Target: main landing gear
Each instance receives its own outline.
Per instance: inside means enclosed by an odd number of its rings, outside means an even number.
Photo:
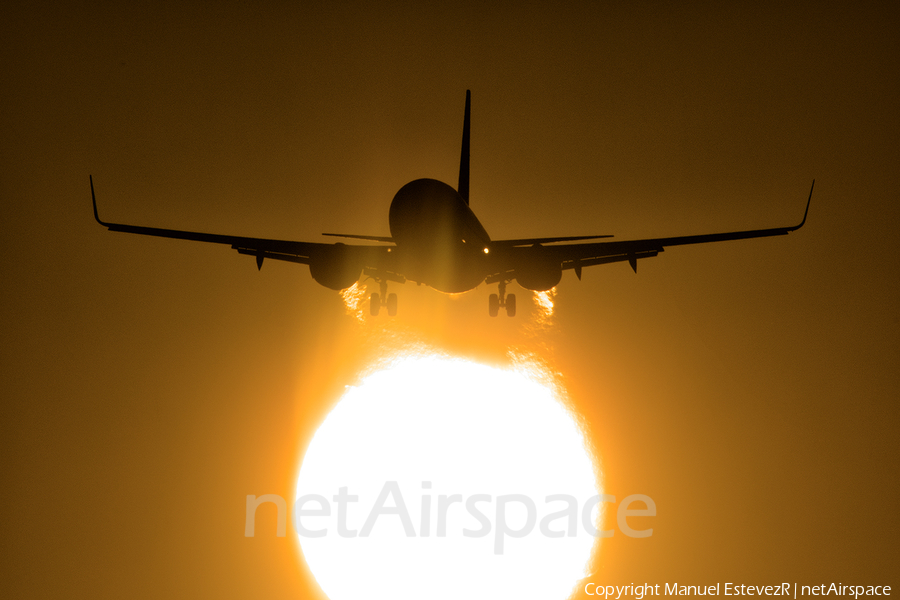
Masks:
[[[515,294],[506,295],[506,289],[507,281],[501,279],[499,282],[499,294],[491,294],[489,298],[489,313],[492,318],[498,316],[500,308],[505,308],[508,316],[513,318],[516,314],[516,298]]]
[[[376,292],[371,294],[370,301],[370,311],[372,316],[378,316],[381,307],[386,307],[389,316],[396,316],[397,312],[397,306],[398,302],[396,293],[387,294],[387,280],[379,279],[380,293]]]

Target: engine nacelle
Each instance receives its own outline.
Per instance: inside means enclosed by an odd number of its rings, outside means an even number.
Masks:
[[[311,257],[309,267],[312,278],[321,285],[327,288],[338,291],[348,288],[358,281],[362,268],[357,262],[351,259],[342,244],[336,244],[328,252],[318,256]]]
[[[561,263],[545,252],[541,246],[534,246],[524,253],[515,268],[515,279],[521,287],[534,291],[547,291],[559,284],[562,276]]]

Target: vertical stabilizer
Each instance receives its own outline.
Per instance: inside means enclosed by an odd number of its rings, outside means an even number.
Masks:
[[[471,92],[467,89],[466,94],[463,135],[460,164],[458,192],[467,205],[469,204],[469,173],[470,151],[470,114]]]

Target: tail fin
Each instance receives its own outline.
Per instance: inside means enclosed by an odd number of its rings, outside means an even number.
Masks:
[[[466,94],[463,135],[459,176],[458,192],[467,205],[469,204],[469,173],[470,151],[470,114],[471,94],[470,90],[466,90]]]

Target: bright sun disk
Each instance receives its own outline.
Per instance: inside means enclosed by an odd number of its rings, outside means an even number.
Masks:
[[[565,599],[585,573],[596,540],[582,525],[582,507],[599,493],[595,466],[579,426],[552,389],[520,370],[502,370],[463,360],[433,356],[402,358],[348,390],[314,435],[304,458],[297,481],[297,509],[292,522],[301,524],[299,539],[303,555],[318,583],[331,600],[450,598]],[[571,528],[573,511],[566,512],[577,500],[577,527]]]

